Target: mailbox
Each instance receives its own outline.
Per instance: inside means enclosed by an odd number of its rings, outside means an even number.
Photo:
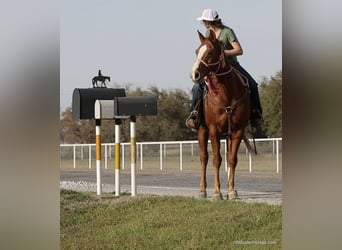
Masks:
[[[157,115],[157,99],[155,96],[145,97],[147,96],[143,96],[139,97],[116,97],[114,100],[114,115],[119,117],[122,116],[138,116]]]
[[[72,111],[74,119],[95,119],[94,110],[94,105],[96,100],[114,100],[115,97],[124,97],[126,96],[124,88],[90,88],[82,89],[76,88],[73,93],[72,102]]]

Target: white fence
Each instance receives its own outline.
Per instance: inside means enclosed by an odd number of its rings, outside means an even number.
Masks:
[[[158,165],[159,170],[162,171],[168,168],[163,165],[171,165],[166,163],[171,159],[173,168],[177,162],[179,171],[183,171],[184,166],[189,166],[193,163],[199,166],[199,153],[198,140],[193,141],[172,141],[150,142],[137,142],[137,165],[140,161],[140,170],[142,170],[148,165]],[[258,156],[252,156],[242,141],[239,151],[239,162],[245,162],[246,168],[251,173],[253,168],[255,170],[274,171],[278,174],[281,170],[282,138],[264,138],[260,139],[255,139]],[[84,167],[85,161],[87,161],[87,169],[95,168],[95,144],[60,144],[61,162],[61,169],[65,169],[67,165],[74,169]],[[114,156],[114,143],[101,143],[102,158],[101,162],[104,169],[108,169],[109,162],[113,160]],[[123,170],[130,159],[130,143],[120,143],[121,147],[121,167]],[[227,170],[226,152],[227,146],[225,140],[221,140],[221,153],[226,172]],[[211,146],[208,144],[208,151],[211,152]]]

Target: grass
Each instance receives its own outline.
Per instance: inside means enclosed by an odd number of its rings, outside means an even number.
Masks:
[[[273,206],[265,204],[224,201],[201,200],[187,197],[155,196],[143,196],[131,197],[127,194],[115,199],[111,194],[105,194],[98,198],[95,193],[85,192],[77,192],[69,190],[61,190],[61,249],[281,249],[281,206]]]

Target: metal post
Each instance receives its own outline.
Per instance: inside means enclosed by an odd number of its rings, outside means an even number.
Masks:
[[[101,121],[100,119],[96,119],[95,121],[96,125],[96,169],[97,187],[97,195],[101,195],[102,191],[101,176]]]
[[[160,144],[160,169],[162,172],[163,168],[163,159],[162,154],[163,156],[162,151],[162,147],[163,149],[162,144]]]
[[[89,169],[91,169],[91,159],[92,161],[91,156],[91,144],[89,144],[88,147],[89,163],[88,161]]]
[[[142,171],[143,169],[143,144],[140,144],[140,167]]]
[[[108,159],[107,146],[106,144],[105,146],[105,169],[107,170]]]
[[[120,178],[120,128],[121,120],[115,119],[115,148],[114,146],[115,152],[115,162],[114,160],[115,166],[115,197],[119,197],[120,195],[120,182],[119,184]]]
[[[276,156],[277,166],[276,164],[277,168],[277,173],[279,173],[279,140],[276,140]]]
[[[76,146],[74,143],[73,148],[73,167],[75,170],[76,166]]]
[[[130,121],[130,138],[131,136],[130,144],[131,150],[130,148],[131,158],[131,196],[136,196],[137,191],[136,182],[136,118],[135,116],[131,116]]]
[[[183,152],[182,147],[183,149],[182,145],[183,146],[181,142],[180,145],[180,171],[184,170],[183,169],[183,163],[182,165],[183,161],[183,157],[182,150]]]

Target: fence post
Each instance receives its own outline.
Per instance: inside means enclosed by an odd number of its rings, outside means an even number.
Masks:
[[[75,170],[76,166],[76,146],[74,143],[73,148],[73,167]]]
[[[183,158],[182,155],[183,157],[182,150],[182,143],[180,143],[180,171],[184,170],[183,169],[182,162],[183,162]]]
[[[277,173],[279,173],[279,141],[277,138],[276,143],[276,158],[277,166],[276,164],[277,168]]]
[[[162,147],[163,149],[162,144],[161,142],[160,145],[160,169],[162,172],[163,168],[163,156],[162,151],[163,153]]]
[[[140,160],[141,170],[143,170],[143,145],[141,142],[140,147]]]
[[[105,169],[107,170],[108,159],[107,146],[106,144],[105,146]]]
[[[91,144],[89,144],[88,147],[89,163],[88,161],[89,169],[91,169]]]

